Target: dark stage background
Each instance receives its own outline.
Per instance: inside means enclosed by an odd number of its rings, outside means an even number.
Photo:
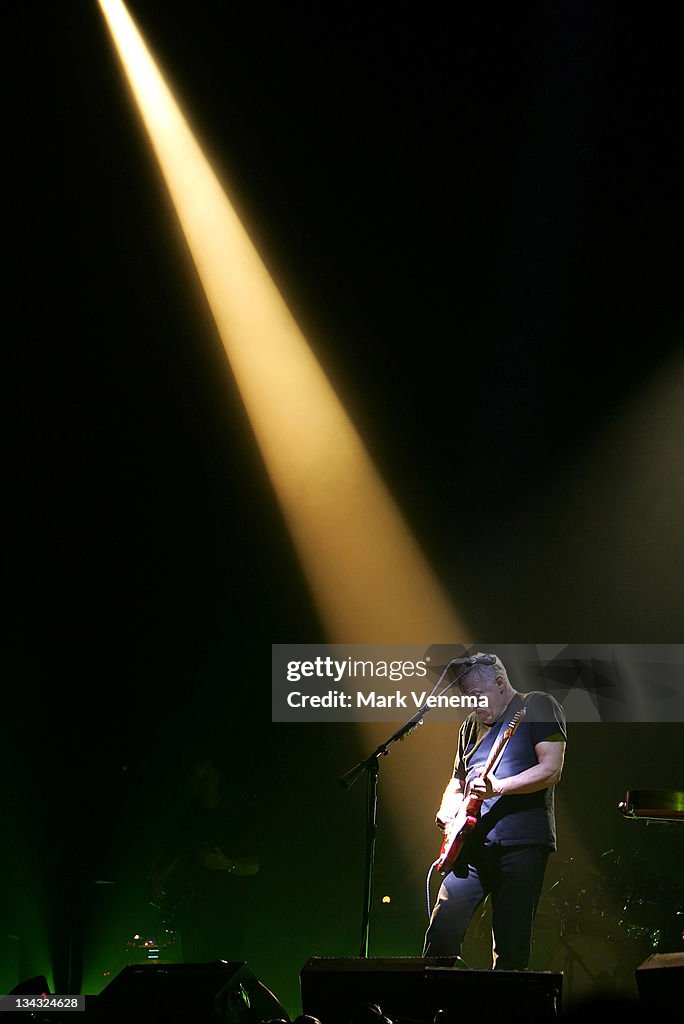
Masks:
[[[435,5],[403,11],[384,5],[130,2],[130,7],[269,267],[428,555],[474,633],[508,641],[673,642],[681,640],[683,484],[681,245],[681,23],[675,12],[613,4]],[[3,926],[6,972],[63,966],[70,904],[84,934],[83,984],[93,992],[121,965],[129,931],[154,927],[143,881],[170,816],[182,751],[209,732],[223,743],[232,785],[251,791],[263,811],[264,862],[258,884],[250,963],[293,1010],[297,973],[307,956],[356,953],[362,878],[362,792],[341,793],[334,780],[358,755],[354,727],[270,724],[269,644],[324,639],[222,351],[95,2],[21,4],[14,40],[12,183],[5,202],[18,221],[8,338],[11,450],[10,625],[3,721],[4,789],[1,873],[8,895]],[[620,877],[614,907],[630,884],[639,847],[660,879],[673,874],[676,834],[624,823],[614,807],[626,788],[675,786],[680,763],[681,726],[576,726],[560,798],[561,860]],[[435,853],[431,817],[449,769],[453,734],[431,726],[387,762],[385,777],[425,775],[424,804],[409,808],[403,834],[381,836],[377,887],[394,901],[379,909],[371,952],[415,955],[421,946],[423,873]],[[622,866],[607,869],[601,854],[612,848]]]

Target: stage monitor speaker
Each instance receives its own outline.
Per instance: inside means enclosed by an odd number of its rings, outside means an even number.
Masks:
[[[673,953],[653,954],[636,969],[636,980],[641,1002],[651,1008],[670,1010],[676,1007],[681,1008],[684,990],[684,952]]]
[[[364,1005],[377,1004],[388,1018],[432,1023],[438,1011],[445,1011],[448,1022],[460,1020],[464,1015],[486,1019],[489,1024],[501,1021],[508,1024],[547,1024],[556,1021],[560,1012],[563,973],[546,972],[473,970],[454,967],[454,959],[408,958],[311,958],[299,974],[304,1013],[317,1017],[324,1024],[348,1024],[356,1017],[361,1018]]]
[[[132,1024],[177,1024],[182,1021],[196,1024],[249,1024],[273,1018],[288,1018],[287,1014],[274,995],[260,982],[244,962],[217,961],[213,963],[128,965],[100,994],[97,1000],[97,1020],[109,1024],[113,1022]]]

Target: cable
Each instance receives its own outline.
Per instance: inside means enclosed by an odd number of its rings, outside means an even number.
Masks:
[[[431,865],[428,871],[426,882],[426,890],[427,904],[428,920],[430,919],[432,911],[431,904],[431,897],[430,888],[431,876],[434,869],[439,862],[440,858],[437,858]]]

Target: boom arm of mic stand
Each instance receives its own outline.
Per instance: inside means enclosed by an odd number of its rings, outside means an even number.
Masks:
[[[389,749],[393,743],[407,735],[416,727],[422,723],[423,715],[428,710],[427,706],[423,706],[415,715],[396,732],[380,745],[369,756],[358,763],[339,778],[339,783],[347,791],[363,773],[372,769],[380,756],[387,756]]]
[[[345,790],[349,789],[363,772],[368,772],[373,767],[379,756],[387,756],[390,747],[393,743],[407,735],[416,727],[422,724],[424,716],[432,709],[427,702],[410,719],[385,741],[377,747],[373,753],[353,767],[339,778],[339,782]],[[454,659],[445,666],[430,695],[431,697],[441,684],[449,669],[455,664],[462,664],[464,659]],[[447,684],[440,692],[440,696],[450,689],[471,669],[469,665],[458,677]]]

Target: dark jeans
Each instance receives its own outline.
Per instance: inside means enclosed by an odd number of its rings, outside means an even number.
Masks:
[[[452,872],[447,875],[441,887],[425,938],[423,957],[460,956],[462,943],[474,912],[487,895],[492,895],[494,969],[523,970],[528,966],[531,950],[533,922],[542,887],[549,848],[541,845],[509,846],[494,844],[482,848],[471,856],[466,877],[459,877]]]

